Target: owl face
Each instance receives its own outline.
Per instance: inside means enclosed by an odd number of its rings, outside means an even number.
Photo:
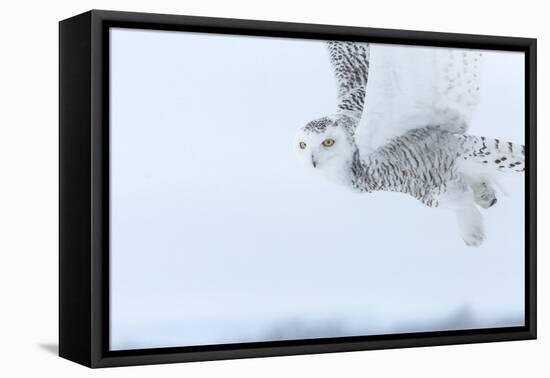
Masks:
[[[295,148],[304,164],[309,167],[332,176],[346,173],[350,163],[357,148],[354,141],[353,135],[351,135],[349,126],[344,119],[329,116],[314,120],[299,130],[295,143]]]

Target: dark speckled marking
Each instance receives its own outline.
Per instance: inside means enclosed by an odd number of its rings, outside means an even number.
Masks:
[[[479,163],[486,164],[492,162],[497,165],[496,168],[500,170],[508,170],[512,167],[513,171],[520,172],[525,163],[520,154],[524,152],[524,146],[508,142],[501,141],[498,139],[492,139],[484,137],[478,137],[470,135],[461,135],[457,137],[461,142],[464,150],[462,156],[467,156],[469,160],[478,160]],[[490,155],[499,156],[493,160],[489,160],[485,157]]]
[[[339,41],[328,41],[328,47],[330,59],[337,82],[338,88],[338,110],[340,111],[356,113],[359,118],[363,110],[368,76],[370,53],[370,49],[369,44]]]
[[[341,114],[336,116],[330,117],[324,117],[314,120],[310,121],[303,129],[304,131],[319,134],[325,132],[328,127],[342,127],[348,132],[350,137],[353,137],[354,135],[357,124],[357,120],[344,114]]]

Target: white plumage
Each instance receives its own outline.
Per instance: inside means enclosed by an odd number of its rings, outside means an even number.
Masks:
[[[375,44],[370,45],[369,76],[365,100],[366,107],[358,129],[357,143],[367,151],[371,151],[385,143],[388,139],[401,135],[409,130],[428,125],[439,125],[446,124],[453,127],[464,127],[470,122],[479,100],[479,82],[480,66],[482,54],[478,51],[427,47]]]

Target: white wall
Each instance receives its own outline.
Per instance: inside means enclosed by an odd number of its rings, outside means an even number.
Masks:
[[[0,34],[2,50],[0,85],[3,103],[0,113],[0,170],[3,178],[0,193],[1,250],[0,279],[2,290],[0,369],[3,376],[17,377],[41,374],[76,377],[101,374],[108,376],[190,376],[208,377],[306,375],[327,376],[420,376],[424,377],[541,376],[550,369],[546,360],[550,331],[543,319],[549,304],[542,298],[549,283],[543,272],[549,268],[544,253],[546,243],[543,210],[549,206],[542,194],[539,203],[539,337],[537,341],[425,348],[188,364],[90,371],[55,357],[50,351],[57,342],[57,27],[57,21],[92,8],[288,21],[534,37],[539,37],[539,146],[545,146],[544,92],[548,79],[544,71],[546,49],[550,42],[550,31],[542,2],[526,1],[509,5],[503,2],[458,1],[454,3],[422,0],[393,2],[340,1],[332,3],[285,1],[270,2],[189,0],[185,1],[102,1],[11,2],[4,6]],[[543,193],[548,174],[539,169],[539,193]],[[540,148],[539,166],[543,167],[550,157]]]

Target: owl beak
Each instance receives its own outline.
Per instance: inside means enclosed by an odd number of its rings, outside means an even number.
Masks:
[[[315,169],[317,165],[317,163],[313,155],[312,154],[311,158],[312,165]]]

